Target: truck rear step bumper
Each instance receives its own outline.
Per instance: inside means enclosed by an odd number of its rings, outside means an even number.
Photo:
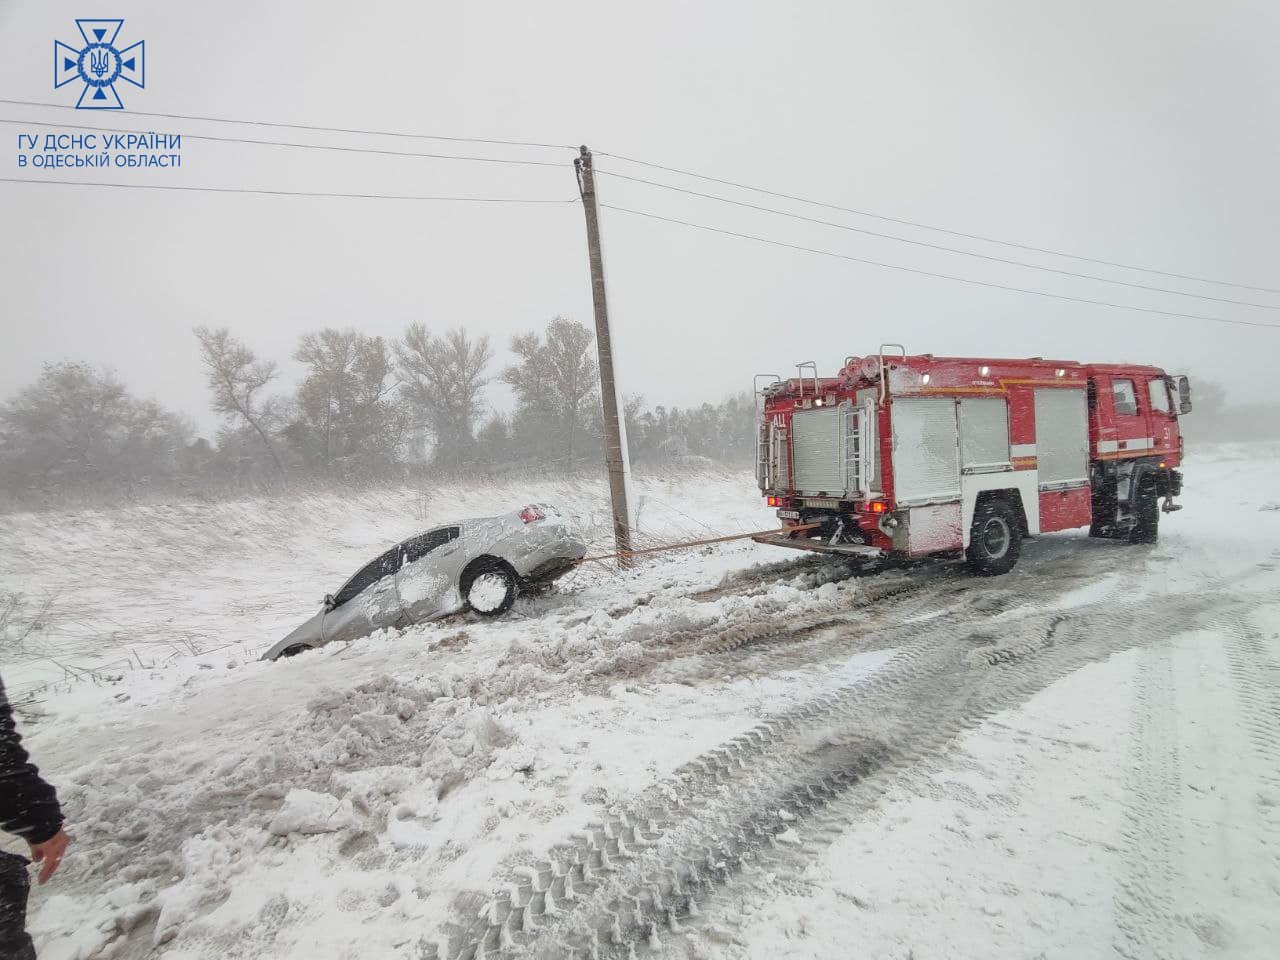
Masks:
[[[885,551],[880,548],[859,544],[831,544],[818,540],[806,538],[793,539],[783,534],[762,534],[752,537],[753,541],[766,544],[823,553],[860,557],[866,559],[876,559],[885,556]]]

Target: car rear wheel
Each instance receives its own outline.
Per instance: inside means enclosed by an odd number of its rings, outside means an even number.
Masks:
[[[313,648],[309,645],[304,643],[298,643],[287,647],[277,655],[276,659],[290,658],[309,651]]]
[[[514,603],[518,592],[517,578],[511,568],[501,563],[495,563],[476,572],[464,586],[464,598],[469,609],[482,616],[489,617],[496,617],[508,611]]]

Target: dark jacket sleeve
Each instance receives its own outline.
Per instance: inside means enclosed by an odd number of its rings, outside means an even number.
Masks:
[[[40,843],[54,836],[61,827],[63,820],[55,789],[41,778],[36,767],[30,763],[16,728],[11,708],[0,680],[0,829],[19,835],[30,843]]]

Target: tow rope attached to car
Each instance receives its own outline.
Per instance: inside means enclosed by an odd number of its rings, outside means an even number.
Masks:
[[[579,564],[623,558],[629,559],[636,556],[674,550],[721,543],[767,535],[785,534],[812,529],[822,525],[817,523],[811,523],[771,530],[751,532],[711,538],[680,542],[635,550],[618,552],[580,558],[574,563]]]

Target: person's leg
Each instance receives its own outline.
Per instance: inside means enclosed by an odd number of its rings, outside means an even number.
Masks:
[[[27,904],[30,882],[25,858],[0,851],[0,960],[35,960],[36,955],[32,941],[25,929]]]

